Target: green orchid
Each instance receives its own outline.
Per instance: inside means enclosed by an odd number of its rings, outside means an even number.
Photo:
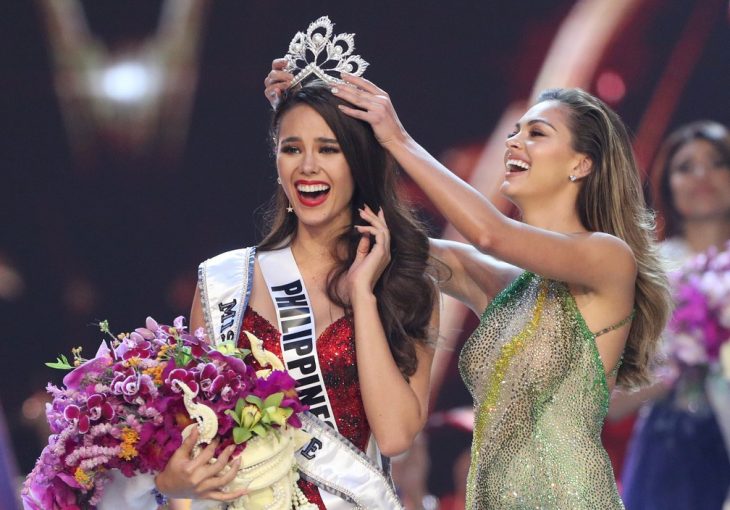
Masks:
[[[292,408],[283,408],[279,407],[284,397],[284,392],[278,392],[270,395],[264,400],[252,395],[237,401],[235,409],[224,411],[227,415],[231,416],[238,426],[233,428],[233,436],[235,444],[240,444],[248,440],[255,435],[262,436],[268,432],[284,425],[293,412]]]
[[[219,343],[214,346],[214,349],[224,355],[237,357],[238,358],[243,359],[251,352],[250,350],[237,347],[236,342],[232,340],[228,340]]]

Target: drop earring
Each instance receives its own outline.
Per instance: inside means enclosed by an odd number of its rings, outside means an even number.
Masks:
[[[287,212],[289,213],[293,213],[294,212],[293,207],[292,208],[290,201],[289,204],[287,208]]]

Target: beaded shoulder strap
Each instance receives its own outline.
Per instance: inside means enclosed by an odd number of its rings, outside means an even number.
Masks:
[[[605,334],[620,328],[633,320],[636,314],[636,309],[634,308],[630,314],[625,318],[619,322],[613,325],[603,329],[593,334],[594,337],[598,337]]]

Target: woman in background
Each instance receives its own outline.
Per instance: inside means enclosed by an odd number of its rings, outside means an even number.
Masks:
[[[617,419],[643,407],[628,451],[623,480],[623,497],[629,510],[720,509],[730,486],[730,460],[715,415],[706,393],[707,365],[684,365],[670,359],[659,370],[658,382],[634,394],[616,393],[609,414]],[[665,218],[665,240],[662,246],[663,254],[675,269],[692,256],[705,252],[712,247],[721,248],[730,240],[730,132],[722,125],[709,121],[699,121],[680,127],[667,138],[659,153],[653,176],[658,205]]]

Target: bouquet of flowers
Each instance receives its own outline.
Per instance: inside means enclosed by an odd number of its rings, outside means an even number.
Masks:
[[[727,356],[727,343],[730,339],[730,241],[722,251],[712,248],[708,252],[698,255],[687,263],[679,270],[670,275],[676,307],[667,329],[666,355],[671,359],[688,366],[707,365],[717,362],[723,349],[723,357]]]
[[[306,409],[298,399],[294,381],[273,354],[263,350],[260,340],[249,334],[254,355],[261,366],[273,365],[274,370],[256,370],[244,360],[253,353],[230,342],[214,345],[207,344],[202,328],[193,334],[187,333],[180,316],[171,327],[147,318],[146,327],[114,337],[105,321],[100,324],[101,330],[112,338],[110,342],[103,341],[93,360],[82,359],[80,348],[73,350],[73,363],[63,356],[48,366],[72,370],[63,378],[64,387],[47,386],[54,400],[46,407],[52,434],[35,467],[25,481],[22,496],[26,509],[45,510],[95,508],[103,498],[104,488],[112,478],[112,470],[119,470],[125,477],[159,472],[194,426],[200,429],[198,445],[219,436],[220,442],[216,454],[231,444],[238,444],[234,456],[241,455],[240,475],[232,482],[246,483],[250,493],[235,501],[231,508],[245,507],[290,508],[297,474],[294,468],[294,453],[308,438],[302,431],[298,413]],[[255,469],[261,462],[275,457],[279,460],[267,467],[265,474]],[[272,506],[272,501],[282,494],[290,500]],[[275,483],[283,486],[270,490]]]

